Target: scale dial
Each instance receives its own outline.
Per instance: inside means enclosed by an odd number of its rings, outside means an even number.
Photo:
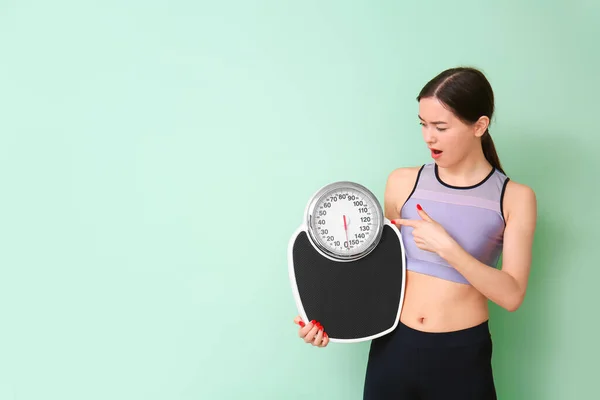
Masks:
[[[378,244],[382,234],[384,222],[383,211],[380,204],[372,192],[363,186],[353,182],[337,182],[328,185],[319,190],[313,197],[309,203],[306,214],[309,237],[314,246],[327,256],[336,260],[345,261],[352,261],[363,257],[370,253]]]

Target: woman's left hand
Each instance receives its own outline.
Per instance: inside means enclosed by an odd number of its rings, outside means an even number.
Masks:
[[[421,249],[439,254],[449,249],[455,244],[454,240],[440,224],[434,220],[417,204],[417,212],[423,219],[419,220],[401,219],[391,220],[391,223],[398,225],[408,226],[413,228],[412,233],[416,245]]]

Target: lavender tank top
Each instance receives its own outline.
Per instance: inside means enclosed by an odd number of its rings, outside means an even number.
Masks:
[[[505,224],[503,213],[503,196],[509,178],[495,168],[479,183],[469,187],[453,186],[445,183],[439,177],[437,164],[429,163],[421,167],[412,191],[401,210],[401,218],[414,219],[421,219],[417,212],[416,205],[420,204],[431,217],[442,225],[451,236],[469,253],[481,262],[495,268],[501,254]],[[411,227],[401,226],[401,233],[405,248],[407,270],[429,275],[451,281],[466,284],[470,284],[460,273],[437,254],[419,249],[414,242]]]

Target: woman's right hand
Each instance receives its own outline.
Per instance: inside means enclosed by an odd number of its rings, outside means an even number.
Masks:
[[[293,322],[300,326],[298,333],[300,338],[302,338],[305,342],[318,347],[326,347],[329,342],[329,338],[322,325],[318,322],[314,320],[307,323],[304,322],[300,316],[296,316]]]

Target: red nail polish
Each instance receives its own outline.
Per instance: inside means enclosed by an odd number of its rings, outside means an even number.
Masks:
[[[395,224],[395,220],[393,220],[389,221],[393,224]]]
[[[316,324],[316,320],[311,320],[311,322],[310,320],[311,324],[315,325]]]
[[[416,206],[418,210],[422,210],[422,208],[420,204],[416,204],[418,205]]]
[[[302,327],[305,327],[305,323],[303,321],[299,321],[299,325]]]

